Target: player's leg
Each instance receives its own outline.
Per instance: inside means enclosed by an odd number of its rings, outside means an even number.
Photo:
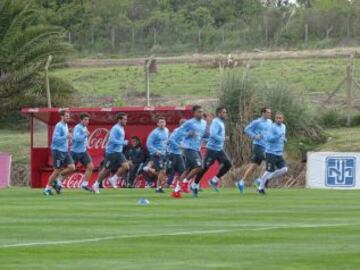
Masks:
[[[254,172],[257,168],[265,159],[265,155],[264,148],[258,145],[254,144],[252,147],[252,153],[251,160],[250,164],[248,164],[244,174],[242,178],[240,180],[236,182],[236,186],[240,187],[239,183],[242,181],[246,182],[249,178]],[[261,176],[264,172],[264,171],[260,173]]]
[[[105,158],[103,162],[102,163],[103,165],[98,175],[97,179],[92,186],[92,191],[97,194],[100,193],[100,185],[105,178],[109,175],[110,171],[112,171],[114,164],[115,161],[113,155],[111,154],[105,154]]]
[[[84,190],[90,191],[92,190],[88,187],[90,179],[92,175],[94,168],[94,166],[91,158],[87,151],[86,153],[81,153],[80,157],[80,161],[82,165],[86,168],[83,180],[81,186]]]
[[[176,173],[180,176],[181,175],[185,172],[185,167],[184,160],[182,156],[183,155],[174,155],[173,160],[173,174],[177,174]],[[180,181],[177,181],[176,185],[173,191],[172,196],[176,198],[181,198],[181,188]]]
[[[201,170],[196,176],[194,183],[198,185],[200,184],[201,180],[204,175],[216,160],[218,155],[218,151],[214,151],[212,150],[206,149],[206,152],[204,160],[202,166]],[[213,186],[209,181],[209,183],[214,190],[217,191],[217,189],[215,185]]]
[[[157,181],[156,192],[159,193],[164,193],[162,186],[164,182],[166,175],[165,161],[165,157],[162,155],[153,155],[152,154],[151,159],[153,162],[155,170],[157,174]]]
[[[264,189],[265,187],[267,182],[273,178],[280,177],[287,173],[288,169],[288,168],[285,161],[282,156],[274,156],[275,167],[276,169],[271,172],[265,172],[261,179],[264,185]]]
[[[232,165],[232,164],[228,156],[224,150],[221,151],[216,154],[216,158],[219,164],[219,170],[216,176],[213,177],[209,182],[210,186],[216,191],[218,191],[218,184],[221,178],[231,169]]]
[[[128,172],[130,167],[129,163],[126,159],[123,153],[115,153],[114,158],[115,158],[114,167],[118,169],[117,170],[115,174],[111,177],[109,179],[110,184],[113,188],[117,188],[117,183],[118,179]]]
[[[191,150],[186,157],[186,160],[188,160],[188,164],[189,168],[192,168],[189,173],[187,177],[189,180],[195,176],[202,172],[203,168],[202,167],[202,159],[201,154],[200,152]],[[192,193],[193,196],[196,197],[200,188],[200,186],[199,184],[201,179],[200,177],[200,181],[198,178],[198,183],[194,182],[191,185],[190,189]]]

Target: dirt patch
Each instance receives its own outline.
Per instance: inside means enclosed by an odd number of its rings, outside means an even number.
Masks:
[[[354,54],[355,57],[360,57],[360,47],[349,47],[347,48],[339,48],[316,50],[290,51],[265,51],[255,50],[251,52],[236,52],[231,54],[232,59],[239,62],[251,60],[273,60],[296,59],[334,58],[347,58],[350,54]],[[126,66],[137,66],[144,65],[146,58],[130,58],[128,59],[79,59],[69,60],[66,62],[66,66],[71,67],[103,67]],[[216,59],[227,59],[229,55],[221,54],[194,54],[188,55],[166,57],[156,57],[157,64],[193,64],[212,63],[216,62]]]

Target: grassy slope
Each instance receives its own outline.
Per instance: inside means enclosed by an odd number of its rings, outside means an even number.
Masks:
[[[355,152],[359,152],[360,150],[360,127],[355,127],[357,128],[351,128],[331,129],[327,130],[328,138],[328,142],[324,144],[319,146],[317,150],[326,151],[334,151]]]
[[[26,131],[22,131],[6,129],[0,129],[0,151],[3,152],[11,153],[14,162],[19,163],[25,163],[25,164],[29,162],[30,133]]]
[[[248,74],[263,84],[266,83],[283,83],[287,85],[289,89],[304,92],[321,92],[333,90],[342,79],[345,73],[346,60],[342,59],[316,59],[312,60],[286,60],[255,62],[251,63],[251,68]],[[144,78],[143,67],[138,67],[83,68],[74,68],[54,70],[53,74],[70,80],[79,91],[81,95],[100,96],[104,96],[108,95],[115,96],[123,95],[126,91],[130,92],[134,90],[139,91],[144,91]],[[170,65],[158,65],[158,74],[152,75],[151,82],[151,89],[152,93],[165,96],[178,95],[193,95],[205,97],[215,97],[219,84],[220,74],[217,68],[207,68],[194,65],[180,64],[176,64]],[[360,75],[357,70],[356,67],[360,65],[360,60],[355,60],[355,76]],[[244,67],[237,68],[240,72],[244,72]]]
[[[308,269],[337,269],[357,269],[360,262],[360,217],[357,191],[291,190],[271,190],[266,197],[260,197],[252,191],[241,196],[235,189],[222,190],[218,193],[204,191],[198,199],[187,198],[175,200],[165,196],[155,195],[152,190],[108,190],[97,196],[79,191],[67,191],[62,197],[44,198],[39,190],[20,189],[0,190],[0,253],[1,269],[55,269],[159,269]],[[61,241],[102,238],[109,237],[109,239],[85,243],[79,243],[48,245],[52,242]],[[6,244],[33,243],[41,244],[36,246],[4,248]],[[148,206],[139,206],[135,203],[141,197],[147,197],[152,203]],[[210,231],[203,235],[198,231]]]

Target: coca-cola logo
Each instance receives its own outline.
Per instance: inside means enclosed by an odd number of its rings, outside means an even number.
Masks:
[[[64,179],[63,184],[65,188],[80,188],[81,186],[82,181],[83,183],[84,175],[82,173],[75,173]]]
[[[105,128],[96,128],[90,135],[88,141],[88,148],[91,149],[104,149],[109,136],[109,130]]]

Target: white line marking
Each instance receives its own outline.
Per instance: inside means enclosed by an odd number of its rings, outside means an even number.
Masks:
[[[171,236],[194,235],[225,233],[235,231],[262,231],[280,229],[310,228],[333,227],[353,226],[357,226],[360,224],[295,224],[291,225],[282,225],[263,227],[259,227],[251,228],[234,227],[230,229],[213,230],[178,232],[169,233],[147,234],[126,235],[110,236],[103,237],[82,239],[70,240],[53,241],[41,242],[34,242],[24,243],[10,244],[0,245],[0,249],[8,248],[25,247],[39,246],[48,245],[62,245],[77,244],[97,242],[112,240],[121,239],[127,239],[145,237],[154,237]]]

